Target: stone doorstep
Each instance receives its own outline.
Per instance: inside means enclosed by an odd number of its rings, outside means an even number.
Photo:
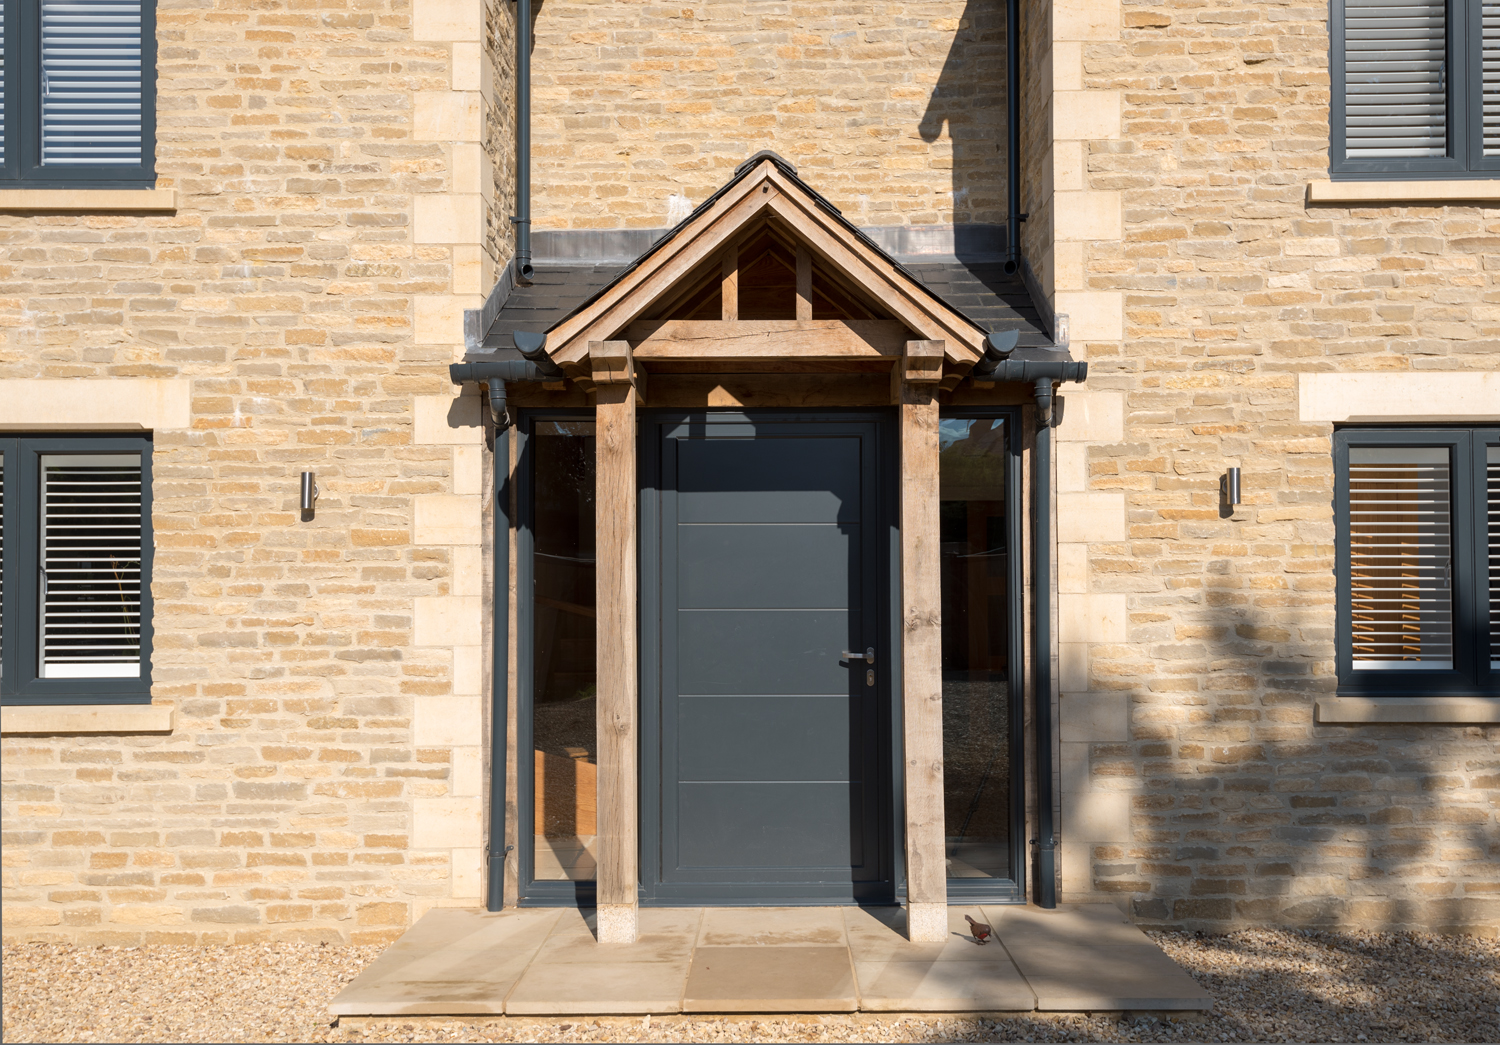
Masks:
[[[1049,912],[1021,906],[951,907],[949,941],[939,944],[913,944],[905,939],[902,909],[796,908],[643,909],[640,940],[627,946],[593,943],[590,916],[576,910],[522,909],[497,914],[457,909],[432,910],[331,1001],[328,1011],[338,1017],[453,1016],[624,1016],[698,1014],[905,1012],[993,1013],[1039,1011],[1147,1012],[1186,1017],[1212,1010],[1212,998],[1110,904],[1074,905]],[[997,939],[981,948],[967,935],[966,913],[994,925]]]

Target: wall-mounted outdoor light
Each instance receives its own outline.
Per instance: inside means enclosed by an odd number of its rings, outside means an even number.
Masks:
[[[301,474],[300,495],[300,508],[305,517],[311,517],[319,494],[319,489],[316,483],[316,476],[314,472],[304,470]]]
[[[1230,467],[1221,478],[1221,496],[1224,504],[1232,508],[1241,504],[1241,467]]]

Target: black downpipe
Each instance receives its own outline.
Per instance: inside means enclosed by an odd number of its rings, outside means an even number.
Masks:
[[[531,249],[531,195],[530,162],[531,140],[530,115],[531,105],[530,62],[532,47],[532,0],[515,0],[516,4],[516,206],[517,212],[511,219],[516,228],[516,274],[519,282],[530,283],[534,273]]]
[[[487,872],[487,909],[492,912],[502,911],[506,855],[506,773],[508,741],[508,670],[510,535],[510,484],[509,427],[497,427],[494,442],[497,481],[496,486],[495,569],[493,588],[495,621],[492,664],[491,783],[489,822],[489,850]]]
[[[1056,836],[1053,812],[1054,799],[1053,776],[1051,642],[1050,620],[1051,554],[1051,493],[1050,484],[1053,381],[1051,377],[1035,380],[1035,397],[1038,417],[1033,458],[1033,526],[1032,563],[1035,611],[1033,625],[1033,715],[1036,744],[1036,768],[1038,837],[1032,841],[1036,848],[1036,902],[1041,909],[1056,908]]]
[[[1019,249],[1020,225],[1024,218],[1021,212],[1020,171],[1020,129],[1019,0],[1006,0],[1006,80],[1007,164],[1007,238],[1004,271],[1013,275],[1019,268],[1020,253]]]

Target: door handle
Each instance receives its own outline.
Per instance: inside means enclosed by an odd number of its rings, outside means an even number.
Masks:
[[[875,660],[875,649],[870,647],[862,654],[846,650],[841,653],[841,659],[849,661],[863,660],[869,664],[873,664]]]

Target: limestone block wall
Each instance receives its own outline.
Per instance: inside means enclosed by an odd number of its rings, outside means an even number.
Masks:
[[[806,0],[713,0],[687,7],[580,0],[550,0],[538,8],[533,66],[535,219],[539,228],[656,228],[674,224],[727,179],[736,165],[761,148],[774,149],[797,165],[803,176],[859,226],[1004,222],[1004,4],[980,0],[925,0],[921,4],[864,0],[835,6]]]
[[[389,940],[431,904],[476,904],[481,888],[484,644],[481,628],[483,446],[474,402],[456,404],[445,366],[462,352],[462,314],[492,285],[509,229],[490,235],[505,187],[487,147],[486,115],[498,112],[487,48],[493,29],[481,2],[370,2],[354,8],[254,8],[225,3],[159,8],[157,185],[176,193],[175,211],[137,214],[85,193],[53,213],[0,215],[0,425],[11,432],[40,424],[152,430],[154,441],[154,704],[174,712],[170,731],[30,724],[3,737],[3,924],[6,935],[111,943],[293,939]],[[310,520],[297,512],[298,473],[315,470],[322,495]]]
[[[1210,928],[1256,923],[1493,930],[1500,920],[1500,824],[1496,821],[1500,728],[1481,725],[1318,724],[1313,704],[1334,694],[1333,421],[1497,420],[1500,401],[1443,395],[1457,374],[1472,388],[1500,371],[1500,211],[1495,204],[1437,206],[1390,197],[1350,207],[1307,204],[1308,181],[1327,178],[1328,81],[1326,8],[1285,2],[1090,3],[1074,18],[1058,7],[1054,20],[1056,263],[1048,291],[1073,320],[1074,351],[1091,361],[1087,391],[1071,395],[1058,451],[1064,898],[1113,898],[1142,921]],[[1342,382],[1380,374],[1397,381],[1353,412],[1326,409]],[[1218,477],[1231,465],[1243,468],[1246,502],[1232,514],[1219,508]],[[1064,42],[1077,59],[1064,70]]]

